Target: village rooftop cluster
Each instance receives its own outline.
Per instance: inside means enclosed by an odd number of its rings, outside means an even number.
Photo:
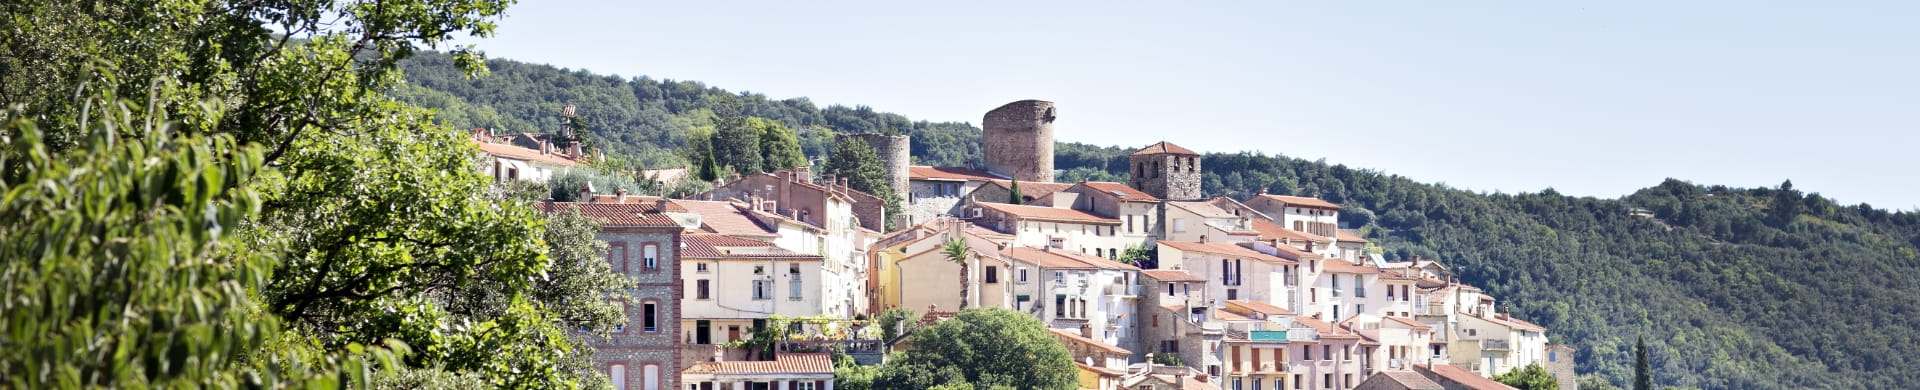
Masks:
[[[711,191],[680,200],[627,194],[626,189],[583,188],[577,202],[543,202],[543,211],[575,210],[600,222],[612,270],[638,282],[622,305],[628,324],[605,337],[590,337],[594,362],[622,389],[749,390],[826,390],[834,388],[834,365],[827,351],[840,350],[862,364],[879,364],[906,336],[886,338],[872,319],[888,308],[909,308],[930,324],[966,307],[999,307],[1030,314],[1049,327],[1076,360],[1082,389],[1507,389],[1488,377],[1530,365],[1546,367],[1564,389],[1574,389],[1573,348],[1547,344],[1547,329],[1500,311],[1494,297],[1463,283],[1438,259],[1384,260],[1358,232],[1340,227],[1341,206],[1321,199],[1260,193],[1242,200],[1202,195],[1202,154],[1165,141],[1147,146],[1130,155],[1130,182],[1053,182],[1053,102],[1026,100],[1006,104],[985,114],[981,163],[963,167],[912,166],[906,136],[853,135],[878,151],[901,198],[902,215],[887,215],[884,200],[849,188],[847,180],[806,167],[724,178]],[[476,129],[474,140],[490,158],[482,169],[497,180],[544,180],[588,157],[576,144],[563,149],[537,134],[500,135]],[[765,355],[738,346],[778,318],[787,325],[784,339]],[[956,240],[970,248],[963,265],[948,260],[942,246]],[[1152,261],[1134,265],[1120,261],[1130,249],[1150,251]],[[889,217],[902,229],[885,232]]]

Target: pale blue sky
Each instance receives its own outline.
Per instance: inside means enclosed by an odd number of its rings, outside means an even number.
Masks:
[[[989,108],[1031,97],[1057,102],[1061,112],[1055,129],[1060,140],[1137,147],[1164,139],[1204,152],[1263,151],[1372,169],[1475,190],[1536,191],[1550,186],[1566,194],[1617,197],[1672,176],[1704,184],[1771,187],[1790,177],[1798,189],[1895,210],[1920,206],[1920,2],[1590,1],[1047,2],[631,1],[525,1],[510,9],[495,38],[475,42],[491,56],[619,75],[690,80],[782,98],[806,96],[817,104],[861,104],[919,119],[976,123]]]

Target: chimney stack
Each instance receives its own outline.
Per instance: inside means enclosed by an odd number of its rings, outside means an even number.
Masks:
[[[579,199],[576,199],[577,202],[588,203],[592,203],[594,200],[594,193],[595,191],[591,182],[587,182],[580,188]]]
[[[1081,336],[1085,338],[1092,339],[1093,335],[1092,327],[1088,323],[1083,323],[1080,327],[1079,331]]]
[[[616,203],[624,204],[627,200],[628,193],[625,188],[617,188],[615,192],[616,198]]]

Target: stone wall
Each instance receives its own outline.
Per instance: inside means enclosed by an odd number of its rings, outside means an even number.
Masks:
[[[654,383],[661,389],[679,389],[679,373],[683,367],[679,339],[681,290],[678,249],[680,245],[677,229],[606,228],[595,237],[610,245],[609,260],[614,263],[614,271],[633,278],[637,283],[629,292],[631,297],[623,302],[627,324],[623,330],[603,337],[590,337],[588,343],[594,350],[592,361],[602,373],[609,373],[614,364],[624,365],[627,388],[646,388],[648,367],[654,368]],[[657,304],[656,329],[648,332],[643,326],[644,304]],[[646,268],[643,250],[649,243],[658,247],[656,268]]]
[[[864,133],[862,134],[839,134],[843,139],[850,138],[861,140],[874,149],[888,172],[889,178],[888,183],[897,194],[904,194],[904,190],[908,184],[909,166],[911,162],[910,147],[910,138],[905,135],[897,135],[893,136],[876,133]]]
[[[1055,116],[1054,103],[1040,100],[1023,100],[1006,104],[987,113],[983,121],[982,151],[987,170],[1022,181],[1033,182],[1053,182],[1054,150],[1053,123]]]
[[[1574,364],[1576,349],[1567,346],[1555,344],[1556,345],[1548,345],[1545,349],[1546,354],[1543,363],[1543,368],[1554,377],[1561,390],[1577,390],[1576,374]]]
[[[1201,160],[1199,156],[1175,154],[1150,154],[1130,156],[1130,173],[1132,187],[1164,200],[1202,200],[1201,187],[1202,177]]]

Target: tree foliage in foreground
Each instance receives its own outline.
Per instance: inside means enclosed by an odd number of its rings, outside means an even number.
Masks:
[[[0,263],[0,347],[0,386],[13,388],[146,387],[269,387],[303,383],[322,387],[371,382],[374,372],[394,369],[406,346],[382,342],[377,350],[350,343],[342,355],[304,347],[282,330],[279,320],[264,314],[253,292],[267,284],[276,254],[254,250],[238,232],[262,208],[262,194],[249,184],[265,171],[260,147],[242,146],[225,136],[178,136],[178,126],[161,113],[143,111],[138,104],[107,97],[88,100],[88,114],[70,128],[88,130],[87,136],[66,139],[67,152],[49,147],[36,123],[15,109],[1,115],[0,144],[0,219]],[[142,138],[122,137],[123,131],[144,134]]]
[[[477,153],[461,132],[435,123],[430,112],[401,103],[388,95],[402,80],[395,64],[423,48],[437,48],[456,35],[488,36],[509,0],[289,2],[222,2],[202,0],[137,0],[105,3],[23,0],[0,4],[8,23],[0,28],[0,105],[20,108],[8,118],[35,120],[49,157],[100,151],[102,168],[141,163],[107,158],[139,156],[101,148],[165,143],[180,135],[208,138],[210,152],[191,157],[204,166],[261,166],[257,174],[224,178],[187,168],[162,172],[133,183],[119,201],[177,202],[199,200],[223,186],[258,191],[254,209],[185,214],[200,227],[219,226],[220,244],[174,239],[161,229],[100,242],[107,248],[176,261],[145,269],[109,267],[45,280],[39,288],[9,297],[116,299],[157,308],[132,319],[126,342],[113,332],[73,332],[69,343],[107,347],[113,364],[75,382],[134,387],[141,376],[164,379],[195,364],[227,364],[217,353],[233,353],[254,364],[301,367],[401,341],[411,348],[403,361],[415,378],[453,378],[494,387],[571,388],[585,383],[583,354],[567,335],[572,326],[604,324],[603,315],[561,307],[604,296],[606,284],[585,281],[576,288],[545,291],[559,267],[545,241],[547,217],[534,212],[527,201],[498,198],[477,169]],[[114,295],[115,289],[76,290],[81,276],[187,278],[172,297],[198,300],[191,312],[168,312],[166,294]],[[174,212],[160,208],[126,219],[107,214],[109,202],[75,209],[96,214],[66,219],[50,211],[21,214],[20,225],[73,229],[111,220],[131,228],[167,220]],[[72,98],[74,91],[105,91],[111,101],[147,102],[135,117]],[[464,77],[481,73],[478,53],[459,47],[447,58]],[[156,249],[169,245],[207,245],[222,259],[202,266],[208,255],[171,255]],[[40,251],[7,258],[42,265],[89,253]],[[187,364],[125,365],[150,348]],[[228,296],[194,295],[193,283],[212,283]],[[180,384],[221,385],[219,378],[177,376]],[[34,175],[7,160],[8,183]],[[166,181],[189,179],[205,180],[171,195]],[[21,148],[28,132],[9,129],[9,148]],[[297,352],[317,357],[282,364],[272,357]],[[95,126],[95,122],[122,116],[139,125]],[[100,224],[91,234],[122,234]],[[55,191],[37,183],[18,191]],[[145,174],[125,167],[103,173]],[[144,125],[170,119],[173,127]],[[223,254],[228,245],[246,249]]]
[[[1542,367],[1536,364],[1527,366],[1523,368],[1516,368],[1506,373],[1494,376],[1492,379],[1504,384],[1523,390],[1558,390],[1558,381]]]
[[[1073,389],[1076,385],[1076,370],[1070,354],[1038,320],[1029,315],[1002,308],[982,307],[962,310],[954,317],[931,326],[918,328],[909,338],[911,351],[899,353],[885,365],[873,383],[875,389],[922,389],[945,385],[965,384],[980,389],[1001,387],[1024,389]]]

